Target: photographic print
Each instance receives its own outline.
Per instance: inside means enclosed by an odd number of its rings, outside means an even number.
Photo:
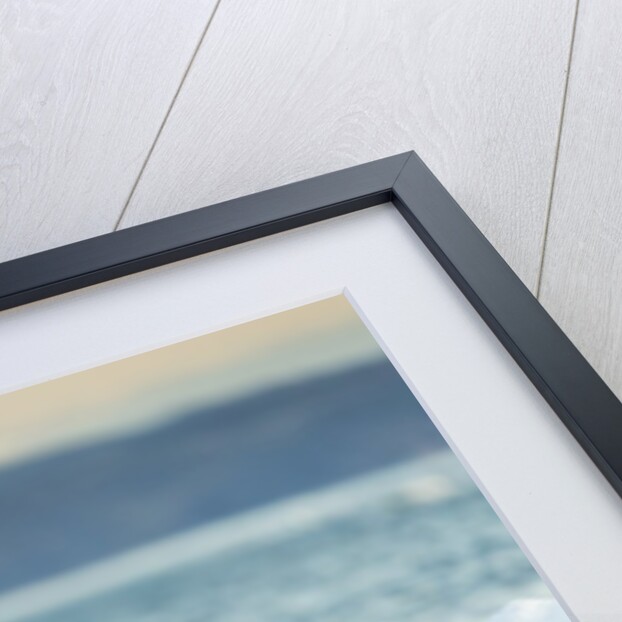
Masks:
[[[568,622],[565,614],[345,297],[338,296],[0,396],[0,622],[257,622],[343,622]]]

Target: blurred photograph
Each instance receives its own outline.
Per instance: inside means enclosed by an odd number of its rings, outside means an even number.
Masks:
[[[0,622],[415,622],[569,622],[559,605],[346,298],[337,296],[0,396]]]

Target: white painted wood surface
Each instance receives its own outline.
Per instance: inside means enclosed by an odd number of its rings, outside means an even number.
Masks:
[[[377,0],[294,0],[284,3],[279,0],[223,0],[121,222],[124,227],[414,148],[530,287],[534,287],[538,275],[574,11],[574,0],[531,1]]]
[[[44,1],[3,0],[0,4],[0,261],[113,230],[212,12],[216,0],[185,0],[181,3],[158,0],[126,0],[122,2],[90,0]]]
[[[542,278],[541,299],[544,305],[622,400],[622,122],[622,4],[614,0],[602,0],[597,2],[582,1],[580,5],[570,74],[566,107]]]

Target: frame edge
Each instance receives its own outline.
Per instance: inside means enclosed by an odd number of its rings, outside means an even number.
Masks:
[[[191,257],[390,201],[394,183],[412,153],[408,152],[212,205],[12,260],[0,264],[0,311],[110,280]]]
[[[413,152],[396,180],[393,190],[393,201],[398,210],[460,290],[616,491],[622,498],[622,404],[611,390],[486,238],[417,155]]]

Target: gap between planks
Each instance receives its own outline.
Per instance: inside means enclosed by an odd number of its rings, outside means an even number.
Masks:
[[[545,257],[551,217],[551,213],[555,187],[562,135],[566,109],[569,81],[577,27],[580,0],[576,0],[568,57],[560,114],[552,172],[550,189],[544,223],[540,256],[540,262],[535,289],[535,297],[540,300],[541,287],[544,267],[545,265]]]
[[[175,104],[187,77],[211,25],[222,0],[217,0],[213,10],[207,21],[195,47],[177,88],[167,109],[150,147],[143,163],[129,193],[127,198],[114,226],[113,231],[117,231],[127,210],[130,202],[140,181],[166,123]]]

